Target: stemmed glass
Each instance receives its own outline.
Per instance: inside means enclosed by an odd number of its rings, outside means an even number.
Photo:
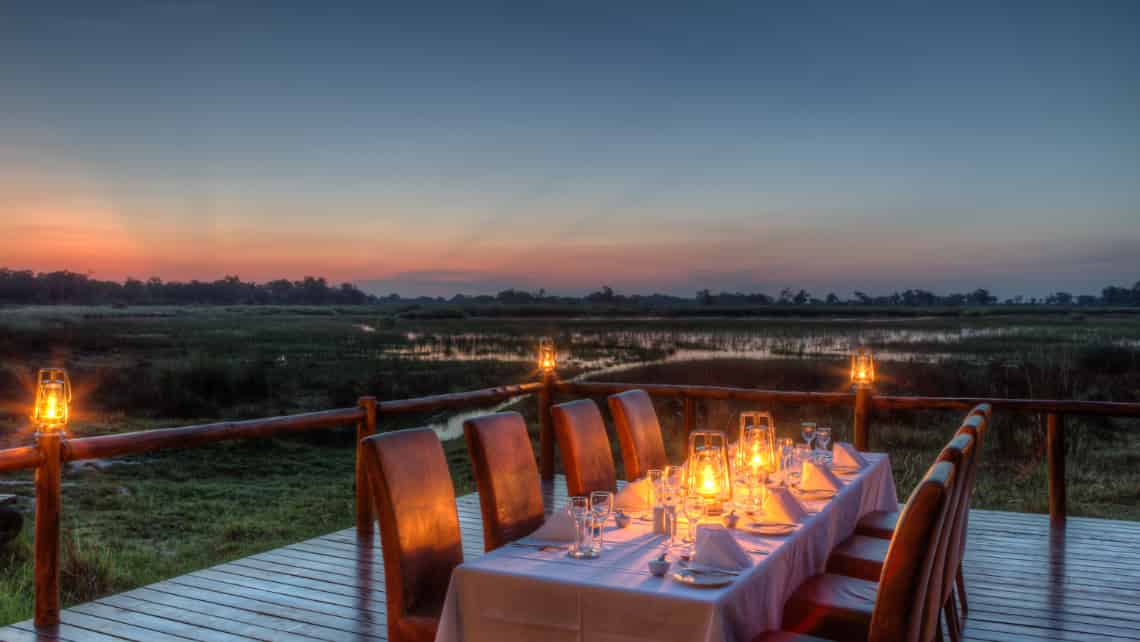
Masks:
[[[587,519],[590,514],[590,507],[589,498],[584,496],[569,497],[568,511],[575,524],[575,541],[567,554],[572,558],[584,558],[593,556],[594,552],[585,544],[584,539]]]
[[[695,547],[696,528],[700,520],[704,517],[706,506],[704,497],[694,492],[690,492],[684,497],[683,510],[688,523],[688,534],[684,541],[690,544],[690,553]]]
[[[665,508],[668,522],[667,528],[668,532],[667,548],[672,548],[674,544],[674,537],[676,529],[676,510],[683,478],[682,467],[670,465],[666,467],[663,473],[661,502]]]
[[[813,442],[816,436],[816,422],[801,422],[801,435],[809,450],[812,448]]]
[[[592,491],[589,500],[591,510],[598,529],[597,535],[598,540],[595,548],[599,551],[604,550],[604,531],[605,525],[612,511],[614,498],[612,492],[608,491]]]
[[[779,443],[780,461],[780,469],[784,474],[785,479],[790,473],[794,463],[795,443],[792,438],[789,437],[780,439]]]
[[[652,517],[652,509],[662,505],[662,496],[663,494],[662,487],[664,476],[664,471],[660,469],[648,469],[647,476],[652,492],[652,498],[649,503],[650,507],[648,513]],[[643,513],[642,518],[646,517]]]
[[[830,427],[822,426],[816,430],[815,442],[817,450],[819,451],[820,458],[823,462],[827,459],[829,454],[827,449],[832,437],[832,430]]]

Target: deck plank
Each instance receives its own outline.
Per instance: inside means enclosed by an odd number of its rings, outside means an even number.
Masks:
[[[350,528],[65,609],[59,628],[38,632],[29,620],[0,629],[0,640],[48,642],[195,641],[301,640],[382,642],[387,639],[384,570],[378,535],[363,543]],[[1046,515],[972,510],[964,569],[971,609],[964,634],[966,642],[1024,642],[1104,640],[1122,642],[1140,641],[1140,523],[1071,517],[1063,530],[1053,530]],[[482,528],[477,495],[457,498],[465,557],[473,558],[483,554]],[[566,496],[565,480],[560,478],[545,492],[549,505],[560,505]]]

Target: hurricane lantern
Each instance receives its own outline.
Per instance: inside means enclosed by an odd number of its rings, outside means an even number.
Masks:
[[[45,368],[38,371],[35,403],[32,416],[33,423],[43,432],[62,431],[68,422],[69,416],[69,406],[71,399],[71,387],[66,371],[59,368]]]
[[[542,338],[539,343],[538,356],[538,362],[540,370],[545,374],[550,374],[554,372],[557,364],[557,352],[553,340],[549,338]]]
[[[736,464],[739,472],[746,473],[755,478],[760,472],[773,472],[777,461],[775,450],[775,430],[774,419],[769,411],[747,411],[740,414],[740,435],[737,447]]]
[[[690,434],[685,483],[687,490],[703,496],[711,514],[717,514],[723,511],[724,503],[732,500],[732,482],[729,464],[727,440],[724,431],[695,431]]]
[[[870,350],[866,348],[859,348],[852,354],[851,369],[851,381],[855,386],[860,387],[870,386],[874,383],[875,375],[873,356]]]

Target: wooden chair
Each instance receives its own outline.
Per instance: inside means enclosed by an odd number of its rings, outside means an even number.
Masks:
[[[633,481],[645,476],[650,469],[663,469],[668,463],[666,456],[661,429],[651,398],[644,390],[631,390],[608,397],[608,403],[619,439],[627,481]]]
[[[516,412],[503,412],[466,420],[463,425],[465,438],[471,459],[478,490],[483,523],[485,550],[489,551],[534,532],[544,521],[544,506],[540,479],[532,445],[522,416]]]
[[[977,452],[974,435],[962,428],[941,452],[937,461],[952,463],[958,472],[937,555],[936,570],[937,581],[928,596],[935,614],[932,627],[939,625],[937,613],[944,613],[952,641],[958,642],[961,628],[953,603],[953,587],[955,575],[962,558],[956,553],[957,541],[968,511],[967,476],[975,461]],[[891,541],[857,534],[842,542],[828,557],[827,572],[876,581],[879,579]]]
[[[927,642],[933,638],[935,627],[929,625],[931,607],[929,591],[937,588],[937,558],[955,481],[955,466],[949,462],[938,462],[931,467],[912,493],[900,517],[896,536],[891,542],[879,581],[875,582],[826,573],[812,577],[799,587],[785,605],[783,618],[785,631],[760,635],[753,642],[806,642],[820,638],[848,642]]]
[[[368,437],[362,441],[363,458],[379,524],[383,555],[389,641],[398,642],[430,642],[434,640],[452,570],[463,562],[462,541],[452,481],[440,441],[431,429],[421,428],[386,433]]]
[[[968,469],[964,471],[966,476],[964,498],[966,508],[957,532],[954,537],[955,541],[951,546],[956,552],[957,566],[955,570],[955,580],[957,588],[957,596],[961,603],[961,615],[964,620],[968,612],[966,590],[961,562],[964,557],[969,518],[969,507],[972,503],[978,464],[982,455],[982,451],[991,416],[989,404],[981,404],[972,411],[960,429],[974,435],[976,439],[976,453]],[[946,615],[957,617],[957,610],[953,605],[951,611]]]
[[[964,490],[962,516],[954,540],[950,545],[952,550],[956,550],[957,567],[954,571],[957,591],[957,599],[952,593],[946,596],[951,602],[951,609],[946,612],[947,618],[955,621],[948,622],[953,636],[958,618],[957,602],[961,602],[961,616],[963,620],[968,613],[966,590],[961,562],[964,556],[969,517],[969,507],[972,503],[977,467],[982,455],[985,438],[992,415],[992,407],[988,404],[980,404],[971,410],[959,428],[959,433],[967,432],[975,437],[974,455],[962,472]],[[856,534],[886,539],[890,538],[897,520],[898,512],[875,511],[862,518],[857,526]]]
[[[891,539],[900,511],[872,511],[860,519],[856,527],[856,534],[885,539]],[[978,441],[976,446],[979,453],[981,452],[982,438],[991,413],[991,408],[989,404],[980,404],[970,411],[963,425],[967,425],[971,422],[981,422],[977,437]],[[983,419],[971,419],[976,416]]]
[[[616,492],[616,472],[610,443],[602,416],[596,404],[591,400],[583,399],[552,406],[551,411],[561,459],[565,471],[568,491],[570,496],[588,496],[592,491],[601,490]]]
[[[892,540],[855,534],[840,543],[829,555],[826,572],[854,577],[871,581],[878,581]],[[969,434],[964,433],[956,435],[939,454],[935,463],[945,461],[954,465],[956,470],[962,473],[956,476],[956,482],[951,501],[948,536],[953,532],[953,525],[960,515],[957,509],[964,489],[965,473],[968,468],[968,461],[974,454],[974,438]]]

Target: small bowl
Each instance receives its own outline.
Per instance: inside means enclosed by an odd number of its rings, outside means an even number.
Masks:
[[[618,528],[622,529],[627,528],[631,524],[632,518],[630,515],[623,513],[615,513],[615,522]]]
[[[652,575],[658,577],[664,577],[669,570],[671,564],[668,560],[654,559],[648,562],[649,569]]]

